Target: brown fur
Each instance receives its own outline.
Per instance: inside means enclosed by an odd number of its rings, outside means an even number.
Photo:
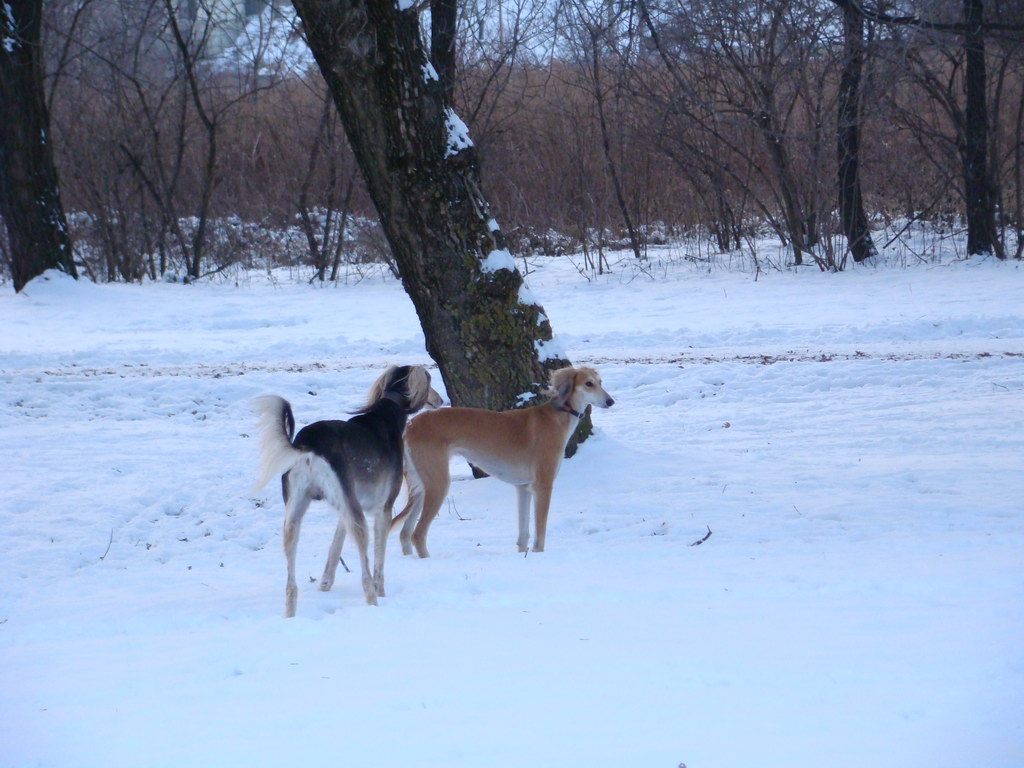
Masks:
[[[520,552],[527,551],[529,532],[529,506],[533,500],[535,528],[534,551],[543,552],[552,489],[568,439],[577,426],[580,413],[589,405],[607,408],[615,402],[602,388],[599,374],[593,369],[567,367],[551,373],[550,402],[527,408],[498,412],[469,408],[447,408],[423,413],[411,422],[405,433],[406,477],[409,488],[409,501],[392,523],[392,530],[403,522],[401,538],[403,553],[411,554],[414,546],[419,557],[429,557],[426,542],[429,527],[448,492],[450,483],[449,464],[451,455],[460,455],[489,474],[515,486],[518,498],[519,534],[517,544]]]

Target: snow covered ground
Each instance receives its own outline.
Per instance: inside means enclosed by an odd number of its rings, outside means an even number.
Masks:
[[[412,307],[396,281],[325,287],[257,275],[197,285],[97,285],[53,277],[0,301],[0,766],[379,766],[733,768],[1022,767],[1024,754],[1024,268],[985,260],[844,273],[701,271],[677,259],[640,276],[625,266],[589,282],[565,259],[537,259],[528,278],[572,360],[597,366],[617,405],[594,415],[598,433],[561,469],[545,554],[515,552],[514,491],[492,479],[476,481],[457,463],[450,501],[431,530],[431,559],[404,558],[393,539],[380,607],[366,607],[355,575],[342,573],[330,594],[316,588],[335,518],[326,506],[313,506],[300,539],[298,617],[283,621],[282,504],[273,487],[253,496],[257,450],[249,398],[271,392],[290,398],[300,422],[345,416],[387,363],[429,363]]]

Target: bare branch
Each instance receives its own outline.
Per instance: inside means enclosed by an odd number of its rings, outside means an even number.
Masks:
[[[707,533],[701,538],[693,542],[688,546],[698,546],[702,544],[709,539],[712,534],[712,531],[708,525],[707,529]]]

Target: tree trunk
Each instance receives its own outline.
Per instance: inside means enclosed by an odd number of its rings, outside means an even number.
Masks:
[[[324,282],[328,263],[328,253],[330,223],[333,212],[332,203],[334,190],[333,157],[328,158],[330,170],[327,194],[328,200],[324,223],[320,225],[321,241],[318,245],[316,228],[310,215],[309,196],[314,174],[319,164],[321,147],[329,130],[331,101],[325,97],[317,131],[310,153],[298,200],[298,211],[302,229],[305,235],[311,260],[317,271],[312,281]]]
[[[986,97],[986,72],[983,18],[983,0],[963,0],[963,12],[966,31],[964,36],[965,58],[965,88],[966,92],[965,131],[963,153],[965,192],[968,235],[967,251],[970,255],[988,253],[1002,254],[996,234],[995,219],[995,194],[988,167],[988,121]]]
[[[599,46],[599,33],[595,30],[590,30],[590,49],[591,59],[590,63],[595,102],[598,115],[602,141],[603,156],[619,209],[626,227],[634,257],[639,261],[644,259],[639,242],[639,238],[627,206],[618,171],[612,152],[609,127],[605,112],[603,88],[601,77],[601,66]],[[603,233],[604,227],[599,229]]]
[[[801,210],[797,185],[793,175],[787,153],[782,140],[783,131],[776,127],[771,99],[767,93],[762,93],[763,106],[755,116],[754,121],[764,137],[775,175],[778,181],[786,226],[786,230],[792,251],[795,265],[803,265],[803,252],[808,246],[805,225],[806,221]]]
[[[298,0],[292,1],[302,20],[307,40],[331,93],[425,335],[427,350],[439,367],[453,404],[498,409],[514,407],[525,393],[537,393],[546,383],[549,370],[567,363],[553,348],[551,326],[542,308],[521,291],[523,282],[481,190],[476,152],[461,121],[450,108],[443,85],[429,66],[420,37],[419,20],[412,0]]]
[[[844,61],[838,93],[839,111],[838,140],[838,187],[841,224],[851,254],[856,262],[861,262],[877,254],[869,229],[864,209],[859,174],[860,116],[860,91],[864,54],[864,21],[860,13],[850,5],[843,5]]]
[[[457,0],[433,0],[431,7],[430,59],[441,81],[447,103],[452,104],[455,84],[456,64]]]
[[[41,42],[42,0],[6,0],[0,7],[0,156],[0,214],[6,225],[9,243],[10,265],[15,290],[19,291],[32,279],[48,269],[55,268],[77,278],[65,217],[60,200],[58,180],[49,139],[49,119],[43,87]]]

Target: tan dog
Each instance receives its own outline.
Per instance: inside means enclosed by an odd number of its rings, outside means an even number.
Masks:
[[[405,433],[406,480],[409,486],[408,504],[392,523],[392,531],[404,520],[400,539],[404,554],[412,554],[413,544],[419,557],[429,557],[425,540],[430,526],[448,492],[450,483],[449,464],[451,455],[459,455],[491,475],[516,487],[518,498],[518,550],[526,553],[529,536],[529,509],[532,498],[534,505],[535,528],[534,551],[543,552],[552,487],[568,441],[588,404],[607,409],[615,402],[603,388],[599,374],[593,368],[567,368],[552,372],[551,376],[550,401],[541,405],[500,412],[471,408],[453,407],[423,413],[411,421]]]

